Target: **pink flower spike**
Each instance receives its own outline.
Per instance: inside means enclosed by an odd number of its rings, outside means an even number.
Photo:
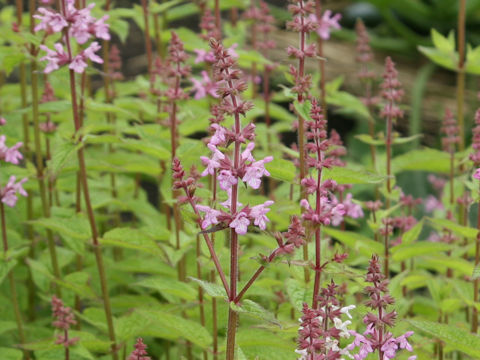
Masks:
[[[1,117],[0,118],[0,126],[2,126],[6,125],[7,122],[5,118]]]
[[[251,211],[249,215],[250,217],[254,219],[254,225],[258,226],[260,229],[265,230],[266,228],[266,223],[270,221],[265,215],[271,210],[267,206],[271,206],[274,202],[270,200],[262,204],[252,207]]]
[[[68,26],[68,24],[64,17],[60,14],[44,8],[39,8],[38,11],[41,15],[34,15],[34,18],[41,20],[34,29],[35,32],[42,30],[49,32],[55,32],[53,33],[61,32],[64,28]]]
[[[475,172],[473,176],[475,179],[480,180],[480,168],[478,168]]]
[[[241,212],[237,214],[233,220],[229,225],[229,227],[235,229],[235,232],[239,235],[244,235],[247,233],[248,225],[250,224],[250,220],[249,220],[244,212]]]
[[[146,350],[147,346],[144,343],[142,338],[138,338],[136,344],[134,345],[135,349],[130,355],[127,360],[150,360],[152,359],[148,356],[145,355],[149,355],[148,354]]]
[[[213,63],[215,62],[215,56],[212,51],[208,51],[201,49],[195,49],[194,51],[197,55],[196,59],[195,59],[194,63],[197,64],[202,62]]]

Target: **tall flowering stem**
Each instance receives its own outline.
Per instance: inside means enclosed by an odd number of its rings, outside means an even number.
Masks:
[[[17,183],[16,184],[16,179],[13,175],[4,187],[0,187],[0,209],[1,227],[4,256],[7,260],[7,253],[9,249],[7,234],[7,227],[5,213],[5,205],[12,207],[16,206],[17,198],[17,193],[27,196],[27,192],[23,189],[22,184],[28,179],[24,179]],[[14,278],[13,269],[8,272],[11,299],[16,320],[19,339],[21,344],[25,344],[26,341],[20,307],[17,294],[15,278]],[[28,350],[24,350],[24,356],[26,360],[31,359]]]
[[[472,160],[476,169],[474,176],[480,182],[480,169],[479,171],[480,163],[480,108],[475,115],[475,126],[473,129],[473,138],[472,142],[473,152],[470,156],[470,160]],[[475,268],[478,272],[480,268],[480,211],[478,210],[477,225],[478,232],[475,243]],[[472,309],[472,324],[471,329],[472,333],[478,333],[478,328],[479,316],[477,307],[473,304]],[[473,295],[473,301],[475,305],[479,300],[480,282],[480,277],[477,273],[473,285],[474,292]],[[478,199],[478,207],[480,210],[480,198]],[[479,184],[479,195],[480,193],[480,183]]]
[[[302,208],[305,209],[302,216],[304,220],[311,223],[315,233],[315,263],[314,267],[315,273],[312,306],[316,310],[318,303],[318,296],[320,289],[320,284],[322,267],[321,258],[321,225],[329,225],[334,217],[342,217],[345,213],[343,204],[339,204],[333,205],[328,196],[328,188],[334,185],[330,180],[322,184],[322,172],[323,168],[329,168],[334,165],[335,157],[325,157],[326,150],[329,150],[330,142],[327,138],[327,122],[322,113],[322,108],[314,98],[311,103],[310,116],[312,120],[306,121],[307,139],[311,140],[306,147],[308,155],[306,160],[308,168],[313,168],[317,170],[317,174],[316,179],[312,177],[307,177],[302,180],[301,184],[304,190],[302,193],[307,194],[315,194],[315,209],[311,208],[307,198],[302,198],[301,203]]]
[[[297,101],[302,104],[311,86],[311,75],[305,75],[305,59],[309,57],[311,58],[316,56],[316,49],[315,44],[307,45],[306,41],[309,34],[315,30],[317,26],[316,22],[309,15],[313,15],[315,6],[312,0],[290,0],[291,2],[288,8],[293,16],[293,20],[287,23],[287,28],[300,33],[299,48],[291,46],[287,48],[288,55],[298,59],[298,69],[291,65],[290,68],[290,73],[295,80],[295,84],[291,91],[297,94]],[[300,182],[304,179],[306,174],[305,151],[305,132],[304,119],[300,114],[298,117],[298,143],[300,175]],[[303,250],[304,261],[308,261],[308,246],[306,243]],[[309,272],[305,268],[305,281],[309,282]],[[302,198],[304,198],[304,194],[302,189]]]
[[[378,258],[375,254],[370,261],[367,274],[365,280],[372,285],[365,286],[365,291],[370,299],[366,301],[366,306],[372,309],[363,319],[366,329],[363,334],[358,333],[352,330],[350,332],[355,338],[354,342],[348,346],[348,350],[352,351],[358,347],[358,353],[353,356],[357,360],[362,360],[368,357],[369,354],[377,352],[379,360],[384,360],[395,359],[397,352],[403,349],[412,352],[413,348],[408,342],[407,338],[413,334],[413,331],[407,331],[406,333],[395,338],[392,333],[388,331],[388,327],[393,327],[397,314],[395,310],[389,311],[386,309],[394,303],[394,298],[388,293],[388,281],[381,271]],[[408,360],[413,360],[417,357],[413,355],[408,358]]]
[[[176,155],[176,150],[178,146],[177,141],[177,128],[178,122],[177,118],[178,106],[178,101],[185,99],[189,96],[180,87],[182,79],[190,74],[190,67],[184,64],[188,58],[187,54],[184,50],[183,44],[176,33],[172,31],[171,40],[168,49],[169,55],[167,61],[167,81],[170,86],[166,93],[166,96],[169,102],[169,108],[170,116],[169,123],[171,131],[171,156],[172,162]],[[181,222],[178,204],[173,204],[173,212],[175,224],[176,248],[180,250],[180,236]],[[184,281],[186,277],[185,270],[185,263],[183,257],[178,264],[178,275],[180,280]],[[177,194],[174,189],[171,197],[175,198]]]
[[[146,352],[147,347],[144,343],[142,338],[138,338],[134,346],[135,350],[132,352],[128,358],[128,360],[151,360],[151,359],[148,355],[147,350]]]
[[[398,107],[397,102],[401,100],[404,93],[398,80],[398,73],[393,62],[390,57],[387,57],[385,63],[385,71],[383,76],[384,80],[381,85],[382,93],[382,97],[386,100],[386,104],[381,112],[381,116],[386,120],[386,135],[385,139],[386,155],[386,162],[387,176],[386,183],[387,193],[385,201],[386,209],[390,208],[392,188],[391,184],[392,180],[392,173],[391,168],[393,136],[393,122],[398,118],[403,118],[403,111]],[[384,271],[387,277],[389,273],[389,233],[388,224],[386,224],[385,233],[384,232],[385,240],[384,244],[385,248],[385,256]]]
[[[372,96],[372,90],[373,82],[376,77],[375,73],[369,69],[369,65],[373,58],[373,54],[370,46],[368,33],[362,20],[358,18],[355,28],[357,36],[356,45],[356,50],[357,52],[356,61],[361,66],[357,76],[363,85],[365,93],[362,99],[363,102],[367,107],[369,111],[369,117],[368,122],[369,134],[373,140],[375,134],[375,123],[372,115],[373,107],[377,103],[377,98]],[[370,147],[373,168],[376,168],[376,147],[372,144]]]
[[[73,118],[76,138],[82,126],[82,120],[80,116],[75,80],[75,73],[82,74],[88,65],[87,60],[103,64],[103,60],[94,53],[100,49],[100,45],[95,41],[74,56],[72,49],[74,40],[80,45],[84,44],[93,37],[109,40],[110,36],[108,30],[108,26],[104,21],[108,19],[108,15],[98,20],[89,15],[94,3],[82,9],[76,9],[72,0],[61,0],[61,13],[43,8],[38,9],[40,14],[35,16],[42,21],[33,29],[37,31],[44,30],[48,33],[62,31],[66,48],[66,52],[61,43],[55,43],[55,51],[41,45],[40,48],[48,54],[41,59],[49,62],[43,72],[48,73],[68,64]],[[85,202],[87,215],[92,235],[92,240],[100,282],[110,341],[113,360],[118,360],[114,327],[103,257],[99,240],[99,236],[89,191],[84,150],[81,146],[77,151],[79,170],[78,176]]]
[[[449,182],[449,190],[450,213],[453,209],[452,208],[455,204],[454,183],[455,165],[454,161],[455,161],[456,144],[460,144],[461,139],[460,132],[460,128],[457,123],[451,111],[447,107],[445,114],[443,125],[441,130],[444,135],[442,139],[442,144],[443,150],[449,154],[450,161]]]
[[[36,169],[36,173],[39,187],[41,204],[44,217],[50,218],[50,209],[48,205],[47,190],[45,180],[44,164],[42,154],[41,137],[39,115],[39,99],[38,76],[38,67],[36,57],[39,49],[33,44],[31,44],[30,51],[32,58],[30,69],[32,104],[32,115],[34,135],[34,148]],[[53,234],[51,229],[46,230],[48,248],[54,275],[57,279],[61,279],[60,267],[59,267]],[[33,35],[36,31],[35,19],[36,5],[36,0],[30,0],[29,4],[30,18],[30,30]],[[57,296],[61,296],[61,287],[55,284],[55,291]]]

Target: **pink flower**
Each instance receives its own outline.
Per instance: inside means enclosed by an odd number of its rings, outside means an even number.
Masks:
[[[413,350],[412,346],[408,343],[407,338],[411,336],[415,332],[411,331],[409,331],[404,334],[400,336],[396,339],[399,345],[400,349],[405,349],[411,352]]]
[[[430,213],[434,211],[435,210],[441,210],[443,209],[443,205],[441,201],[438,200],[435,196],[431,195],[429,195],[425,200],[424,204],[425,210],[428,213]]]
[[[49,61],[46,67],[43,72],[47,74],[55,70],[59,69],[59,67],[69,63],[69,59],[68,55],[64,50],[62,44],[58,43],[54,43],[55,52],[44,45],[39,46],[41,50],[47,52],[47,55],[39,59],[41,61]]]
[[[144,356],[148,354],[146,350],[147,346],[143,343],[143,339],[142,338],[138,338],[136,344],[134,345],[135,349],[130,355],[128,359],[129,360],[150,360],[152,359],[148,356]]]
[[[17,192],[23,196],[28,196],[27,192],[23,189],[22,185],[27,181],[27,177],[15,184],[16,178],[15,176],[11,176],[8,183],[4,188],[0,188],[0,198],[3,203],[10,207],[14,207],[18,201]]]
[[[364,215],[363,211],[360,205],[355,203],[352,201],[353,195],[350,193],[348,193],[342,203],[344,206],[345,211],[345,215],[355,219],[363,217]]]
[[[475,179],[480,180],[480,168],[478,168],[475,172],[473,176]]]
[[[7,122],[5,118],[1,117],[0,118],[0,126],[2,126],[6,125]]]
[[[200,205],[196,206],[198,210],[205,213],[205,216],[203,220],[201,225],[203,229],[207,229],[209,226],[218,224],[219,222],[217,218],[219,216],[222,214],[220,210],[213,209],[208,206]]]
[[[23,159],[23,155],[17,150],[24,144],[21,142],[19,142],[13,146],[14,147],[9,148],[5,145],[6,137],[5,135],[1,135],[0,138],[0,160],[4,160],[4,161],[15,165],[19,164],[19,160]]]
[[[218,175],[218,179],[220,187],[222,190],[226,190],[230,189],[233,185],[237,184],[237,177],[232,174],[231,171],[227,170],[221,170]]]
[[[207,166],[207,168],[203,171],[201,175],[204,176],[208,175],[213,175],[216,169],[220,167],[220,165],[219,161],[224,159],[225,157],[216,147],[215,145],[209,144],[208,143],[208,147],[213,153],[213,155],[211,159],[202,155],[200,158],[201,159],[203,164]]]
[[[217,84],[211,80],[206,70],[201,72],[202,78],[201,82],[193,77],[191,80],[193,84],[193,90],[195,93],[194,99],[199,99],[203,98],[207,96],[207,94],[215,98],[219,97],[217,93]]]
[[[77,55],[72,61],[68,67],[77,73],[83,73],[85,69],[88,65],[85,61],[84,57],[79,55]]]
[[[325,40],[329,40],[330,36],[331,29],[338,29],[342,28],[338,22],[342,16],[338,13],[332,16],[332,10],[326,10],[323,14],[321,19],[319,21],[315,15],[310,15],[310,20],[318,23],[318,25],[316,30],[318,35]]]
[[[269,220],[265,215],[271,210],[267,206],[271,206],[274,202],[270,200],[262,204],[252,207],[249,216],[254,219],[254,224],[260,228],[260,229],[265,230],[266,228],[266,223],[270,221]]]
[[[82,52],[85,58],[87,58],[94,62],[101,64],[103,63],[103,59],[101,58],[97,55],[94,53],[101,49],[101,47],[98,42],[92,42],[89,46],[88,48],[87,48]]]
[[[273,161],[273,156],[269,156],[262,160],[258,161],[251,164],[247,167],[246,172],[242,179],[242,181],[246,182],[251,188],[256,189],[260,188],[261,182],[261,177],[266,176],[270,176],[270,173],[265,169],[264,164]]]
[[[41,15],[34,15],[34,18],[39,19],[40,23],[35,26],[34,31],[37,32],[43,30],[49,32],[56,33],[61,32],[64,28],[68,26],[68,24],[64,17],[60,14],[56,12],[43,8],[39,8],[38,11]]]
[[[239,212],[241,213],[237,213],[237,214],[233,220],[229,225],[229,227],[235,229],[235,232],[240,235],[245,235],[247,232],[248,225],[250,224],[250,221],[244,212]]]
[[[197,64],[202,62],[213,63],[215,62],[215,56],[213,52],[214,51],[208,51],[201,49],[195,49],[194,51],[197,55],[196,59],[195,59],[194,63]]]
[[[109,19],[109,15],[106,15],[96,21],[91,28],[94,33],[96,37],[107,41],[111,39],[111,37],[109,31],[109,25],[104,22]]]
[[[220,203],[220,205],[221,205],[227,209],[231,210],[230,209],[231,205],[231,197],[232,189],[230,188],[226,190],[227,192],[227,200],[223,202]],[[239,208],[243,206],[244,205],[237,200],[237,208]]]
[[[241,157],[244,161],[249,161],[254,162],[255,160],[252,155],[251,153],[255,147],[255,143],[253,142],[249,142],[244,151],[242,152]]]
[[[211,144],[217,146],[217,145],[225,143],[226,139],[226,129],[223,127],[215,123],[211,125],[211,128],[215,130],[215,131],[214,135],[210,138],[209,144]]]

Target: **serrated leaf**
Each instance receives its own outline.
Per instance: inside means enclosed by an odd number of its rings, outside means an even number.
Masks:
[[[433,226],[439,230],[447,229],[452,231],[457,234],[469,238],[476,238],[478,231],[477,229],[465,226],[460,225],[452,221],[446,219],[428,218],[428,220]]]
[[[381,175],[365,171],[360,171],[351,169],[344,167],[332,167],[334,168],[326,169],[328,168],[323,169],[325,179],[331,179],[335,181],[340,184],[375,184],[380,183],[384,181],[385,177]]]
[[[450,250],[453,248],[450,244],[442,243],[436,243],[425,241],[409,244],[401,244],[396,246],[391,249],[392,257],[393,261],[403,261],[414,257],[432,253],[437,253]]]
[[[140,229],[130,228],[122,227],[124,228],[116,228],[106,232],[100,242],[105,245],[109,245],[131,249],[142,251],[147,253],[154,254],[158,256],[162,256],[162,251],[153,239],[145,232]]]
[[[144,309],[134,312],[146,320],[147,321],[151,321],[151,325],[143,330],[144,336],[152,336],[166,339],[175,340],[179,338],[183,338],[202,348],[208,347],[212,343],[212,338],[208,331],[202,326],[195,322],[165,311]]]
[[[355,136],[355,138],[363,142],[364,143],[371,145],[380,146],[384,146],[385,144],[385,139],[373,139],[370,135],[366,134],[360,134]],[[408,143],[414,141],[423,136],[422,134],[418,134],[408,137],[394,137],[393,142],[394,146],[396,144],[403,144]]]
[[[422,332],[430,336],[434,339],[439,339],[445,342],[447,346],[462,352],[475,358],[480,358],[480,337],[477,336],[467,331],[455,326],[445,324],[441,324],[425,320],[416,320],[405,320],[410,324]]]
[[[277,319],[275,318],[274,314],[268,311],[259,304],[255,302],[248,299],[244,299],[240,304],[236,304],[232,302],[230,304],[231,309],[239,313],[244,313],[244,314],[254,318],[269,322],[269,323],[277,325],[281,327],[281,325]]]
[[[0,285],[1,285],[6,277],[13,268],[14,268],[17,263],[17,261],[12,259],[8,260],[8,261],[3,258],[0,258]]]
[[[288,182],[292,184],[295,178],[296,172],[295,167],[292,162],[284,159],[274,159],[274,160],[266,164],[265,165],[266,170],[269,171],[271,177],[275,179]]]
[[[219,298],[225,298],[226,294],[224,289],[221,285],[204,281],[193,277],[189,277],[191,280],[199,284],[206,293],[212,297]]]
[[[81,215],[79,214],[69,218],[57,217],[46,218],[42,218],[35,220],[27,221],[34,226],[49,229],[60,234],[71,238],[85,241],[91,238],[91,231],[89,223],[87,219]]]
[[[382,243],[373,240],[360,234],[354,232],[337,230],[329,227],[326,227],[322,229],[324,233],[338,240],[352,249],[359,251],[363,255],[369,257],[373,254],[383,254],[384,250],[384,247]]]
[[[143,280],[134,284],[135,286],[139,286],[151,289],[157,291],[169,299],[173,296],[190,301],[195,300],[197,296],[197,292],[188,284],[177,280],[164,277],[151,277]]]
[[[402,245],[405,244],[409,244],[415,241],[419,236],[423,228],[424,219],[420,220],[417,224],[402,235]]]
[[[10,348],[0,347],[0,352],[2,360],[22,360],[23,358],[23,353],[21,350]]]

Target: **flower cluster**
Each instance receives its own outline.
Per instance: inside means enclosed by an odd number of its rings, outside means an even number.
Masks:
[[[458,124],[451,111],[447,108],[445,111],[445,115],[442,128],[441,129],[442,133],[445,135],[442,139],[443,150],[451,154],[455,153],[455,147],[460,141],[459,131],[460,131]]]
[[[407,339],[414,333],[409,331],[402,335],[395,337],[386,329],[393,326],[397,315],[395,311],[387,312],[387,307],[394,303],[394,299],[388,292],[388,283],[381,271],[377,256],[375,254],[370,261],[366,277],[366,281],[373,285],[367,286],[365,290],[370,299],[366,302],[366,306],[370,307],[376,313],[370,312],[363,319],[366,329],[363,334],[358,333],[352,330],[350,332],[355,338],[354,342],[347,347],[351,351],[358,347],[359,352],[353,356],[355,360],[361,360],[367,358],[368,355],[377,351],[380,359],[385,360],[394,359],[399,350],[404,349],[412,352],[413,350]],[[408,360],[414,360],[417,356],[410,356]]]
[[[340,338],[350,338],[350,333],[347,327],[351,324],[351,320],[341,321],[342,314],[346,314],[348,318],[352,318],[349,311],[356,307],[352,305],[344,307],[340,307],[340,303],[337,298],[338,290],[338,286],[332,281],[326,288],[322,288],[318,297],[319,305],[319,309],[315,309],[309,308],[305,302],[302,311],[303,315],[300,320],[301,324],[299,329],[298,348],[294,351],[301,356],[298,360],[310,360],[339,359],[343,356],[351,357],[349,350],[340,348]]]
[[[306,147],[308,155],[306,161],[308,167],[317,169],[318,173],[317,179],[311,177],[307,177],[302,180],[301,184],[305,189],[305,194],[316,194],[316,209],[312,208],[307,199],[302,199],[300,204],[305,210],[301,217],[305,220],[312,222],[315,226],[320,224],[327,225],[332,224],[337,225],[341,223],[345,214],[345,209],[343,204],[334,199],[331,191],[337,187],[337,183],[331,180],[321,181],[321,170],[324,168],[329,168],[333,166],[335,161],[335,157],[325,156],[330,147],[330,141],[327,137],[327,121],[324,119],[321,108],[315,99],[312,99],[310,115],[312,120],[305,122],[307,140],[313,140],[307,144]]]
[[[276,251],[276,255],[288,254],[292,254],[295,249],[301,247],[305,242],[305,230],[301,223],[300,219],[294,215],[287,231],[280,234],[276,234],[275,237],[278,243],[278,247]]]
[[[400,101],[404,94],[401,83],[398,79],[398,73],[395,67],[395,63],[391,59],[390,57],[387,57],[385,63],[385,71],[383,75],[384,80],[380,86],[382,90],[381,96],[386,100],[386,104],[382,110],[380,115],[385,118],[392,118],[390,119],[402,118],[404,114],[402,110],[398,106],[396,103]]]
[[[326,10],[319,19],[315,14],[310,15],[310,19],[316,23],[317,25],[316,31],[319,37],[324,40],[328,40],[330,37],[331,29],[335,29],[339,30],[341,27],[339,23],[342,16],[338,13],[334,15],[331,10]]]
[[[53,326],[60,330],[63,330],[63,334],[57,335],[56,344],[62,344],[66,347],[69,347],[75,344],[80,338],[68,338],[68,331],[71,325],[75,325],[77,323],[75,319],[71,308],[64,306],[62,300],[53,295],[51,302],[53,316],[55,319]]]
[[[193,83],[193,92],[195,93],[194,98],[195,100],[201,99],[209,95],[214,98],[218,98],[219,96],[217,93],[217,83],[212,80],[208,74],[204,69],[201,73],[203,79],[199,80],[195,78],[191,78],[191,82]]]
[[[138,338],[134,346],[136,349],[132,352],[128,358],[128,360],[150,360],[152,359],[148,356],[145,355],[149,355],[148,354],[146,350],[147,346],[143,343],[143,339],[142,338]]]
[[[252,152],[255,146],[253,140],[255,136],[254,132],[255,126],[250,124],[241,129],[239,122],[232,129],[228,129],[220,124],[225,115],[234,115],[238,117],[245,114],[251,107],[250,103],[242,100],[238,95],[246,89],[246,84],[241,73],[236,67],[236,62],[225,48],[219,43],[212,39],[211,46],[216,59],[214,70],[218,88],[218,92],[222,100],[219,106],[214,107],[214,118],[218,120],[211,125],[214,133],[209,142],[208,147],[212,154],[210,157],[201,156],[202,162],[206,167],[201,176],[218,174],[217,178],[221,189],[225,191],[228,196],[227,201],[220,204],[228,211],[218,210],[205,205],[195,205],[196,210],[203,213],[204,217],[200,220],[201,228],[205,230],[212,226],[234,229],[236,233],[241,235],[246,234],[248,226],[252,224],[262,229],[266,229],[266,224],[269,220],[265,215],[270,211],[269,206],[273,204],[273,200],[252,207],[248,205],[239,210],[236,208],[243,205],[238,202],[232,206],[232,194],[238,183],[239,179],[253,189],[258,189],[261,184],[261,177],[270,175],[263,165],[274,159],[270,156],[258,161],[253,157]],[[189,187],[194,186],[193,180],[189,183],[184,178],[184,172],[179,163],[174,161],[173,167],[175,183],[174,188],[184,188],[189,198]],[[246,146],[243,152],[238,152],[233,159],[225,152],[220,151],[219,146],[228,147],[231,143],[244,144],[250,141]]]
[[[18,201],[17,192],[23,196],[28,196],[27,192],[23,189],[22,185],[27,181],[27,177],[17,182],[15,176],[11,176],[8,182],[5,187],[0,187],[0,201],[10,207],[14,207]]]
[[[105,22],[108,18],[108,15],[96,20],[90,13],[95,4],[91,4],[83,9],[75,9],[74,0],[67,0],[66,6],[61,13],[55,11],[50,9],[42,8],[38,9],[39,14],[34,16],[41,21],[35,28],[35,31],[45,31],[47,35],[66,31],[66,35],[71,39],[75,39],[78,44],[83,45],[92,38],[98,38],[106,40],[110,40],[109,27]],[[67,52],[61,43],[55,43],[53,50],[44,45],[40,45],[40,49],[46,52],[46,56],[40,58],[40,61],[49,61],[43,72],[49,73],[60,68],[61,66],[68,65],[70,69],[78,73],[84,73],[88,60],[98,63],[103,63],[102,58],[95,54],[101,47],[98,42],[94,41],[89,46],[82,50],[75,56],[72,55],[70,43],[67,39]]]
[[[16,165],[18,165],[21,159],[22,161],[23,157],[23,155],[17,150],[24,144],[20,141],[10,148],[6,146],[6,136],[4,135],[0,135],[0,161],[2,160],[9,163]]]
[[[311,32],[316,30],[318,25],[316,19],[311,19],[314,14],[315,6],[312,0],[291,0],[291,3],[288,8],[293,16],[293,20],[287,23],[287,28],[300,33],[301,35],[300,47],[298,49],[290,45],[287,49],[288,55],[299,60],[299,67],[298,69],[291,65],[289,69],[290,74],[295,80],[295,84],[291,91],[297,94],[301,98],[306,95],[311,86],[311,75],[304,75],[304,63],[306,58],[314,58],[317,54],[316,47],[314,43],[307,45],[305,40]]]
[[[204,40],[209,41],[210,37],[220,41],[221,35],[219,29],[218,30],[215,23],[215,19],[210,9],[205,5],[202,15],[199,26],[203,33],[199,36]],[[211,62],[214,63],[214,57]]]

